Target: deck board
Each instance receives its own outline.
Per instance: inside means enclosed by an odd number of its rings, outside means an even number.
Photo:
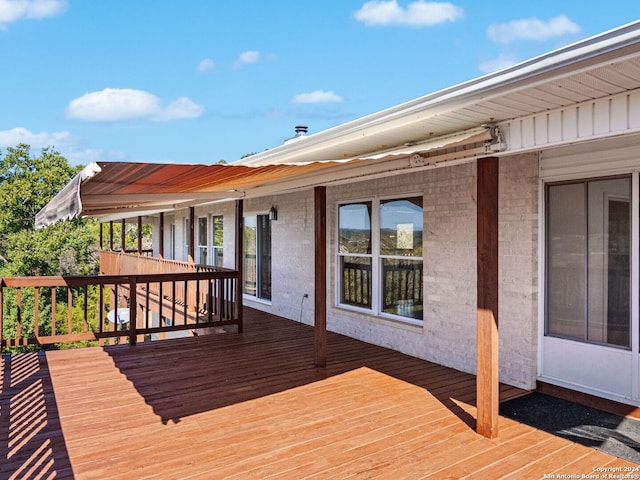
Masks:
[[[475,377],[395,352],[334,334],[328,334],[328,363],[326,368],[314,368],[313,328],[247,308],[244,333],[209,335],[139,344],[135,347],[120,345],[5,357],[0,367],[0,478],[54,478],[223,479],[424,478],[543,478],[543,474],[584,474],[599,466],[636,466],[628,462],[502,417],[498,439],[486,439],[475,433]],[[522,390],[501,385],[502,400],[522,395]]]

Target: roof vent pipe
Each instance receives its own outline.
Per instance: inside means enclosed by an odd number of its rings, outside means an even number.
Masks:
[[[307,136],[308,131],[308,127],[304,125],[297,125],[295,128],[295,136],[286,140],[284,143],[286,144],[293,141],[298,140]]]

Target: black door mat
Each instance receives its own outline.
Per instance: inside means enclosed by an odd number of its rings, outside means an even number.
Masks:
[[[505,402],[500,405],[500,414],[536,428],[630,461],[640,464],[640,421],[620,416],[540,393],[534,392],[525,396]]]

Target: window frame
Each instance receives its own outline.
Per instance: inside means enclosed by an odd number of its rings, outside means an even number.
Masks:
[[[422,271],[420,278],[424,306],[424,236],[425,227],[424,210],[424,194],[420,192],[407,192],[402,194],[384,195],[377,195],[337,201],[336,206],[335,231],[336,258],[335,269],[335,305],[339,308],[398,322],[422,327],[424,323],[424,307],[422,318],[415,318],[383,311],[383,261],[387,259],[403,259],[421,263]],[[422,256],[406,256],[385,254],[381,253],[380,231],[381,223],[381,206],[384,201],[406,200],[418,197],[422,200]],[[371,253],[364,253],[344,254],[340,252],[340,208],[346,205],[355,204],[371,202],[371,216],[370,220],[371,238]],[[371,258],[371,308],[364,307],[342,302],[341,296],[343,276],[342,261],[346,257]]]
[[[242,293],[243,297],[255,301],[267,304],[271,304],[273,297],[273,293],[272,289],[273,285],[272,269],[273,265],[273,248],[272,241],[273,237],[272,228],[272,221],[269,216],[269,212],[257,212],[259,213],[245,214],[243,217],[243,227],[246,231],[247,225],[247,218],[254,218],[256,226],[255,251],[256,249],[256,278],[255,295],[245,291],[246,273],[246,269],[245,265],[246,259],[246,252],[245,248],[246,242],[246,235],[243,241],[242,253],[243,259],[243,278]],[[269,262],[268,267],[269,275],[268,286],[271,296],[268,298],[260,295],[264,285],[262,282],[263,265],[262,258],[262,247],[264,239],[259,238],[260,226],[259,216],[265,218],[269,226]]]
[[[209,245],[210,257],[212,266],[223,267],[224,261],[224,216],[219,214],[211,214],[209,218],[210,222]],[[217,218],[220,223],[222,234],[222,239],[220,245],[216,245],[215,237],[216,235],[216,222]],[[218,265],[218,252],[220,252],[221,259]]]
[[[195,246],[195,263],[203,265],[209,265],[209,259],[210,259],[208,242],[209,236],[209,220],[208,216],[204,215],[205,216],[198,216],[196,219]],[[201,227],[201,222],[203,219],[205,222],[204,231],[204,237],[205,241],[203,245],[201,242],[201,238],[202,234]],[[203,262],[202,256],[203,252],[205,257]]]

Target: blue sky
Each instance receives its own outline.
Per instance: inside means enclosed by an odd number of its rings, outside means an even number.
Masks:
[[[494,0],[490,2],[462,0],[452,2],[332,0],[314,1],[272,0],[0,0],[0,151],[22,142],[30,144],[35,152],[50,145],[75,164],[85,165],[92,161],[123,161],[201,163],[231,162],[245,155],[275,147],[294,135],[294,125],[305,124],[314,133],[476,77],[639,19],[640,1],[579,2]]]

